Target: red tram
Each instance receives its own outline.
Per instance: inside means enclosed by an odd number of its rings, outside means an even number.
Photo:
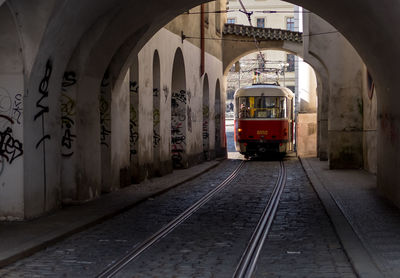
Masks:
[[[236,150],[247,157],[258,155],[264,155],[270,153],[275,153],[286,154],[286,152],[293,151],[294,108],[294,95],[292,91],[287,88],[275,85],[255,85],[238,89],[235,94],[235,113],[234,134]]]

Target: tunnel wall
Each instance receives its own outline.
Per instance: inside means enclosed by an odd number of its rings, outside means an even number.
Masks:
[[[151,39],[139,53],[139,67],[140,99],[142,100],[140,113],[141,117],[139,136],[143,143],[139,152],[140,158],[139,160],[142,165],[152,165],[153,143],[153,123],[153,101],[152,60],[155,50],[159,53],[161,70],[160,81],[161,86],[160,95],[160,159],[162,172],[169,172],[172,170],[171,159],[171,148],[170,144],[171,136],[171,86],[174,54],[177,49],[181,47],[185,64],[186,92],[186,113],[185,117],[187,124],[186,128],[185,143],[187,158],[187,166],[193,165],[203,160],[203,121],[202,117],[203,113],[202,109],[203,103],[203,77],[200,76],[200,48],[187,41],[182,42],[181,37],[165,28],[163,28]],[[215,107],[211,104],[215,103],[215,88],[218,78],[222,78],[222,61],[206,52],[205,59],[205,73],[208,77],[209,85],[210,119],[209,125],[210,149],[215,151],[215,132],[215,122],[214,118],[215,112]],[[168,44],[162,43],[168,40]]]
[[[0,17],[1,21],[0,28],[0,120],[0,220],[11,220],[24,218],[24,178],[22,174],[24,170],[23,127],[23,108],[24,86],[24,61],[21,51],[21,44],[17,27],[15,23],[13,15],[7,5],[2,5],[0,8]]]

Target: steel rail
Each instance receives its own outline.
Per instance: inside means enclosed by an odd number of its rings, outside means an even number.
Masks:
[[[280,165],[280,172],[272,194],[255,229],[247,247],[239,263],[233,276],[235,278],[248,278],[252,277],[258,258],[273,221],[279,204],[280,198],[286,183],[286,178],[287,176],[285,167],[283,162],[281,160]]]
[[[95,277],[100,278],[106,278],[111,277],[118,273],[126,266],[147,249],[159,240],[167,235],[205,204],[219,192],[228,184],[234,179],[236,178],[243,166],[246,161],[242,161],[240,164],[225,180],[195,203],[187,209],[177,217],[162,228],[154,234],[145,240],[139,245],[129,252],[129,253],[119,260],[105,269],[98,275]]]

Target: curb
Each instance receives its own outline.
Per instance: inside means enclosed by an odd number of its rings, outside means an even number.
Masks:
[[[385,277],[377,265],[356,233],[335,199],[332,195],[326,188],[323,182],[314,172],[313,168],[307,160],[299,157],[302,166],[307,175],[310,182],[322,203],[330,219],[349,259],[357,275],[362,278],[374,278]]]

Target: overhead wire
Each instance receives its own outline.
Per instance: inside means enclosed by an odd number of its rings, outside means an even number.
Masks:
[[[242,1],[243,0],[239,0],[239,2],[243,10],[239,10],[247,16],[250,26],[253,27],[252,20],[251,22],[251,17],[253,13],[254,12],[248,12],[245,6]],[[265,64],[266,62],[266,61],[262,52],[260,48],[259,47],[259,42],[256,37],[255,33],[253,33],[253,36],[256,47],[259,53],[260,57]]]

